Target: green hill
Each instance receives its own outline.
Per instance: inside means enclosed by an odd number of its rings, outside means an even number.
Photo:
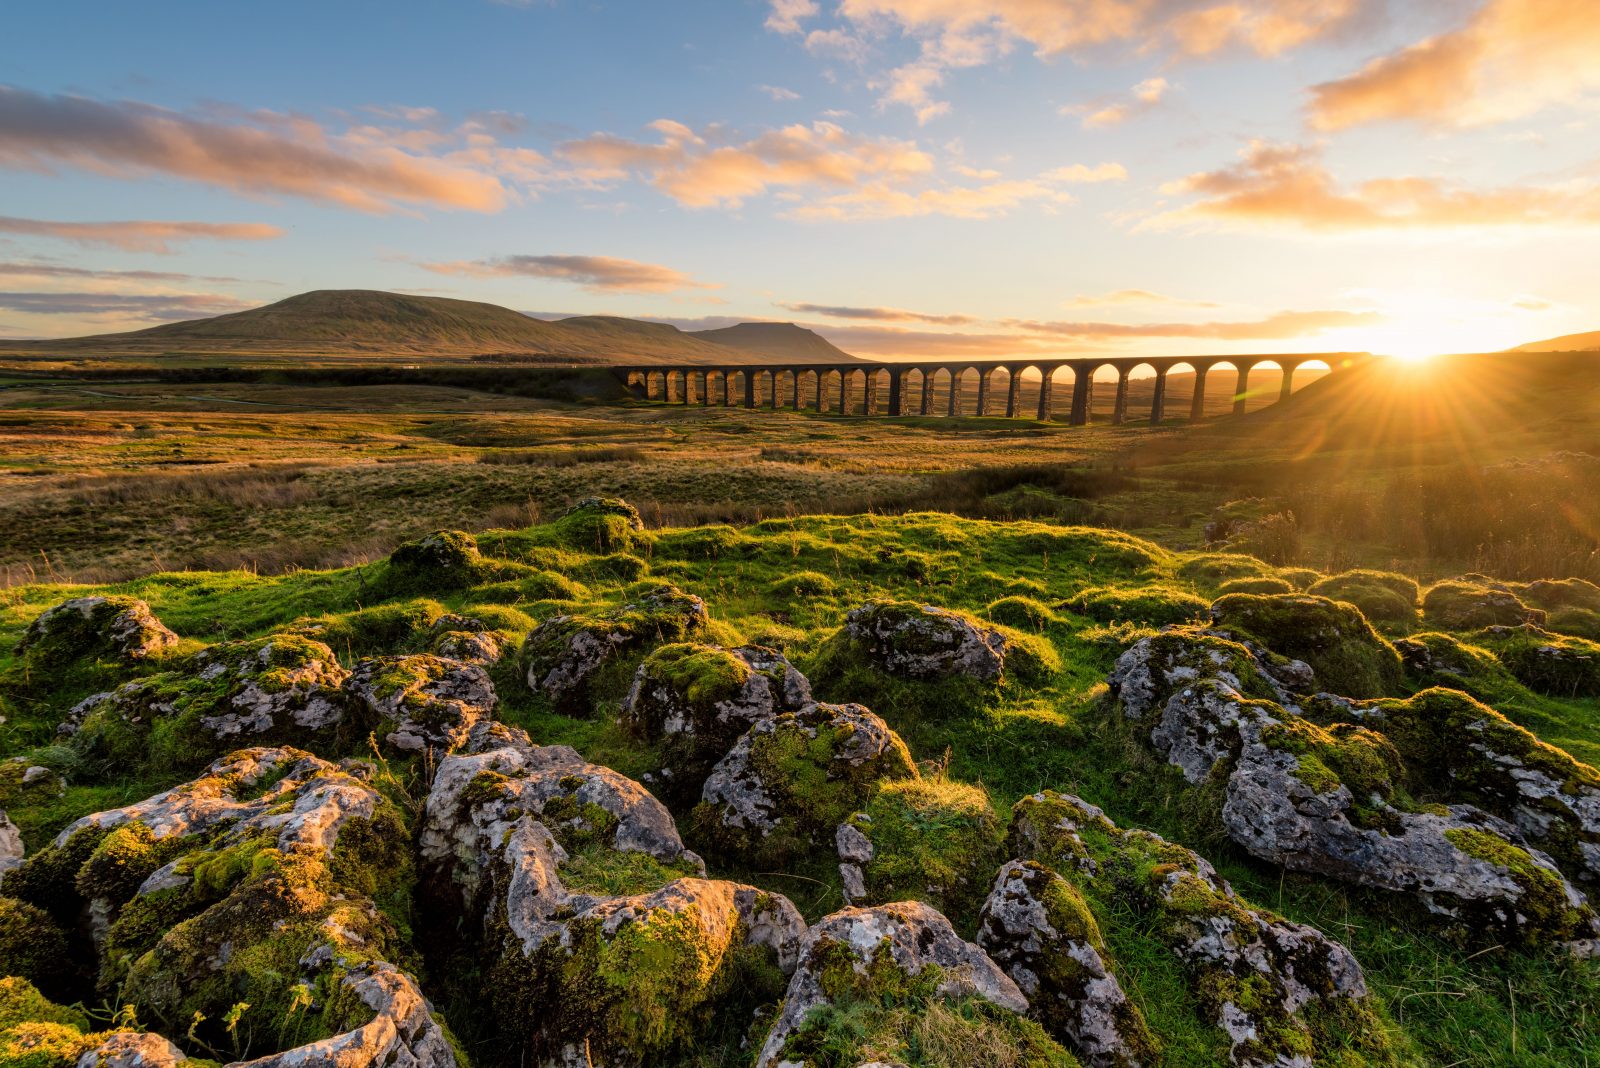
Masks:
[[[683,362],[700,364],[793,357],[761,342],[770,324],[740,324],[756,328],[733,337],[702,337],[671,326],[618,317],[586,316],[545,322],[495,304],[366,290],[319,290],[296,295],[266,306],[205,319],[172,323],[142,330],[74,338],[4,343],[4,349],[24,353],[52,352],[114,356],[276,354],[367,356],[518,357],[520,362],[568,365]],[[799,331],[828,352],[827,359],[851,358],[808,331]],[[755,343],[745,346],[738,341],[747,335]]]
[[[856,359],[811,330],[790,323],[768,322],[751,322],[720,329],[694,332],[690,335],[698,339],[769,357],[775,360],[788,360],[808,362],[842,362]]]

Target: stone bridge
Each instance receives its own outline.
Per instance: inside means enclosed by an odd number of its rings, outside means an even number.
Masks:
[[[1174,370],[1189,369],[1195,376],[1188,418],[1195,422],[1204,416],[1207,375],[1223,366],[1235,372],[1233,413],[1244,412],[1251,370],[1270,363],[1281,369],[1280,400],[1291,395],[1295,369],[1309,363],[1322,363],[1333,373],[1369,358],[1367,353],[1302,353],[1240,356],[1114,357],[1056,360],[1014,359],[917,362],[843,362],[615,367],[611,369],[636,398],[666,403],[804,409],[840,414],[953,416],[961,411],[963,391],[969,376],[975,378],[977,415],[1023,416],[1020,391],[1030,373],[1038,379],[1039,391],[1032,415],[1040,421],[1056,418],[1056,388],[1071,384],[1070,424],[1083,426],[1090,421],[1097,375],[1110,368],[1117,380],[1098,383],[1117,390],[1111,422],[1119,425],[1127,420],[1130,376],[1143,367],[1154,380],[1149,420],[1153,425],[1165,419],[1167,378]],[[938,393],[945,392],[943,405],[935,405]],[[995,382],[1002,371],[1006,375],[998,390]]]

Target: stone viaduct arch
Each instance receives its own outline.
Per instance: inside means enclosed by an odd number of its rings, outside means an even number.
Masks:
[[[1155,425],[1174,417],[1196,422],[1207,416],[1207,389],[1215,397],[1224,381],[1230,385],[1226,411],[1236,414],[1290,397],[1297,369],[1314,367],[1336,373],[1370,358],[1366,353],[1311,353],[1238,356],[1128,357],[910,362],[871,362],[663,367],[616,367],[610,369],[636,399],[671,404],[806,409],[828,414],[945,417],[964,415],[1064,421],[1078,426],[1107,420],[1114,426],[1142,420]],[[1193,388],[1190,397],[1169,397],[1169,377],[1192,374]],[[1258,369],[1257,380],[1268,387],[1251,392],[1251,374]],[[1275,371],[1279,376],[1275,385],[1266,377]]]

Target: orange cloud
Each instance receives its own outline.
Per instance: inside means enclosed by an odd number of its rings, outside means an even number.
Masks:
[[[1261,340],[1298,338],[1323,333],[1329,330],[1375,324],[1385,317],[1379,313],[1370,311],[1319,310],[1315,311],[1283,311],[1256,320],[1232,322],[1178,322],[1143,324],[1126,324],[1103,322],[1069,322],[1018,320],[1005,320],[1004,324],[1026,332],[1082,339],[1149,338],[1198,338],[1228,340]]]
[[[1434,177],[1405,177],[1370,180],[1347,188],[1338,184],[1313,148],[1256,141],[1242,151],[1243,160],[1233,167],[1195,174],[1162,187],[1165,194],[1198,196],[1197,201],[1144,221],[1140,228],[1161,229],[1188,224],[1281,227],[1328,233],[1361,231],[1586,224],[1600,223],[1600,186],[1591,181],[1551,186],[1509,186],[1477,191]]]
[[[831,318],[854,320],[883,321],[914,321],[949,326],[966,325],[981,321],[972,316],[960,314],[936,315],[886,307],[864,307],[823,305],[799,302],[780,302],[778,306],[803,314],[822,315]]]
[[[741,140],[716,125],[698,132],[673,120],[659,120],[650,126],[662,139],[652,144],[601,133],[562,144],[558,153],[592,182],[614,181],[636,173],[663,192],[687,207],[738,206],[745,200],[775,188],[822,186],[851,187],[869,180],[900,181],[933,170],[933,159],[912,143],[888,138],[863,138],[848,133],[836,124],[825,122],[783,127]]]
[[[1429,124],[1467,126],[1517,119],[1553,104],[1568,103],[1600,88],[1600,17],[1593,0],[1489,0],[1462,27],[1373,60],[1351,76],[1313,87],[1309,109],[1312,126],[1325,130],[1337,130],[1376,121],[1407,120]]]
[[[258,112],[226,123],[131,101],[107,102],[69,95],[52,96],[0,85],[0,166],[49,173],[64,165],[124,179],[160,173],[248,194],[296,196],[371,212],[386,212],[408,205],[490,212],[503,208],[510,195],[495,171],[502,169],[521,180],[533,176],[542,157],[527,150],[498,150],[487,133],[470,132],[459,151],[429,155],[424,145],[443,136],[431,131],[411,131],[415,138],[408,144],[374,128],[358,128],[336,137],[309,120]]]
[[[1081,124],[1087,129],[1098,129],[1117,125],[1131,118],[1154,109],[1160,104],[1170,86],[1165,78],[1155,77],[1141,82],[1130,91],[1130,99],[1113,102],[1103,101],[1097,105],[1092,104],[1087,107],[1070,107],[1062,109],[1064,113],[1085,113]]]
[[[0,232],[62,239],[86,246],[107,246],[129,251],[172,253],[174,243],[199,239],[256,241],[274,239],[287,233],[279,227],[263,224],[247,224],[168,221],[65,222],[0,216]]]
[[[574,255],[514,255],[479,261],[419,264],[434,273],[479,276],[528,276],[574,282],[594,292],[638,292],[653,293],[670,292],[687,288],[719,288],[713,284],[700,282],[679,271],[660,265],[613,257]]]
[[[124,321],[161,322],[208,317],[254,307],[256,303],[218,294],[119,294],[92,292],[0,292],[0,310],[30,315],[72,315],[88,321]]]

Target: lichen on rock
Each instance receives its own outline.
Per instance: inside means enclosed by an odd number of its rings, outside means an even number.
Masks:
[[[591,615],[560,614],[544,621],[527,636],[519,655],[529,687],[549,699],[558,711],[579,715],[589,714],[596,683],[610,666],[652,644],[680,642],[703,633],[710,621],[703,599],[672,587],[665,587],[648,592],[637,599]],[[625,677],[614,680],[618,691],[626,689]]]
[[[366,713],[364,719],[376,723],[377,733],[386,744],[403,751],[428,751],[436,757],[451,752],[465,743],[473,724],[492,715],[497,699],[492,680],[481,666],[428,654],[368,658],[356,664],[344,686],[352,702]]]
[[[770,864],[784,863],[831,839],[839,822],[866,805],[882,781],[917,778],[917,769],[903,741],[884,721],[860,705],[813,704],[800,711],[757,722],[742,736],[705,781],[701,802],[693,812],[694,826],[718,852]]]
[[[652,785],[669,798],[698,798],[704,779],[738,739],[755,722],[806,707],[812,700],[809,682],[779,651],[759,646],[743,646],[731,649],[688,643],[675,643],[658,647],[641,662],[622,706],[621,721],[631,736],[658,746],[663,766],[652,778]]]
[[[157,619],[146,602],[132,597],[117,595],[97,596],[70,599],[46,610],[33,620],[16,649],[16,653],[41,668],[56,661],[97,660],[141,661],[160,656],[179,642],[178,636]]]
[[[1256,640],[1273,653],[1308,663],[1323,688],[1347,697],[1378,697],[1396,693],[1403,680],[1399,656],[1354,606],[1322,597],[1297,594],[1272,595],[1230,594],[1219,598],[1211,607],[1212,627],[1228,635]]]

